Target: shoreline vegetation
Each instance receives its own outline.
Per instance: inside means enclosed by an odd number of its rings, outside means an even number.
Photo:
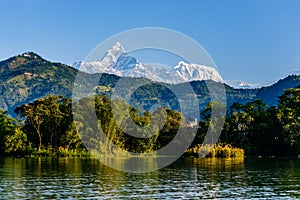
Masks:
[[[185,152],[185,156],[188,156],[198,158],[237,158],[244,157],[244,149],[233,147],[229,144],[219,144],[221,143],[214,145],[203,145],[199,144],[192,148],[190,148]]]
[[[192,157],[206,157],[237,158],[247,156],[297,156],[300,152],[300,86],[284,91],[284,94],[278,97],[278,105],[269,107],[261,100],[257,100],[243,104],[233,103],[227,110],[225,121],[221,135],[215,134],[214,128],[220,121],[211,118],[212,108],[224,106],[217,102],[210,102],[200,115],[201,117],[198,121],[198,129],[192,127],[180,112],[162,107],[142,113],[137,109],[132,107],[122,100],[111,100],[105,96],[98,94],[95,98],[87,97],[79,100],[76,104],[76,115],[74,114],[71,99],[61,96],[50,95],[28,104],[23,104],[15,109],[16,118],[9,116],[7,112],[0,110],[0,156],[24,157],[29,156],[91,157],[85,146],[102,156],[113,156],[128,157],[128,151],[138,153],[145,157],[154,155],[150,153],[165,146],[175,139],[175,145],[184,145],[185,139],[193,137],[194,141],[183,156]],[[144,136],[150,133],[145,127],[150,124],[152,120],[159,120],[162,113],[166,116],[165,123],[162,128],[151,126],[151,135],[147,137],[134,137],[119,128],[117,121],[121,119],[115,117],[112,112],[111,107],[112,102],[115,106],[116,112],[121,116],[124,111],[129,112],[130,119],[137,125],[137,132],[142,132]],[[97,122],[97,127],[101,129],[111,144],[104,143],[99,140],[98,130],[89,124],[91,119],[84,115],[88,111],[96,112]],[[201,145],[208,134],[211,141],[217,141],[217,145]],[[182,137],[175,137],[179,129],[183,132]],[[130,131],[130,125],[124,129]],[[221,118],[225,114],[219,113]]]
[[[244,150],[240,148],[232,147],[231,145],[227,144],[205,145],[199,144],[194,147],[187,149],[185,153],[181,156],[183,157],[206,158],[237,158],[244,157]],[[45,148],[43,147],[39,150],[32,148],[28,148],[24,150],[22,156],[21,154],[17,155],[6,155],[6,157],[85,157],[92,158],[99,157],[96,152],[91,152],[85,149],[68,149],[61,147],[55,149],[51,147]],[[140,157],[156,157],[156,155],[152,153],[143,153]],[[131,158],[132,156],[123,153],[122,155],[118,155],[121,158]],[[116,155],[107,155],[108,157],[112,156],[115,157]]]

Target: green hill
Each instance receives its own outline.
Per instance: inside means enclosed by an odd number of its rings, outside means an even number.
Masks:
[[[0,98],[0,107],[5,110],[9,110],[10,115],[16,106],[32,101],[37,98],[45,96],[48,94],[60,94],[66,96],[70,96],[72,92],[73,84],[77,71],[71,67],[60,63],[53,63],[46,60],[34,53],[30,52],[7,59],[7,60],[0,62],[0,93],[2,98]]]
[[[32,52],[28,52],[8,59],[0,62],[0,108],[7,111],[14,116],[13,112],[16,107],[25,103],[31,102],[38,98],[43,97],[49,94],[62,95],[67,97],[71,97],[75,78],[78,70],[64,64],[51,62],[44,59]],[[225,84],[228,106],[235,102],[244,103],[259,98],[264,100],[267,104],[272,105],[276,104],[277,100],[277,96],[282,94],[284,89],[293,88],[300,84],[300,76],[290,76],[271,86],[258,89],[235,89]],[[178,103],[174,95],[171,91],[161,85],[144,78],[124,78],[123,81],[139,81],[149,84],[135,91],[131,98],[130,102],[132,106],[142,108],[146,110],[148,109],[159,100],[162,103],[168,103],[174,109],[178,109]],[[114,90],[115,86],[121,77],[113,75],[103,74],[99,81],[99,85],[95,88],[97,93],[101,93],[109,96]],[[206,104],[211,101],[205,81],[194,81],[190,83],[196,94],[200,104],[200,108],[204,108]],[[97,74],[91,75],[82,73],[88,82],[90,78],[99,78]],[[168,87],[182,87],[182,83],[175,85],[168,85]],[[128,93],[133,89],[128,87],[123,90]]]
[[[277,105],[278,101],[277,97],[283,94],[284,90],[291,88],[294,88],[300,85],[300,76],[295,75],[291,75],[287,77],[278,81],[278,82],[270,86],[261,88],[259,90],[257,94],[257,98],[262,100],[269,105]]]

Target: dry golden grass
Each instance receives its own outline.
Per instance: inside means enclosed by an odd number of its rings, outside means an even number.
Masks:
[[[225,158],[240,157],[244,157],[244,149],[233,147],[229,144],[224,144],[218,143],[220,144],[212,145],[205,145],[199,144],[192,148],[189,148],[186,152],[189,156],[189,154],[198,157],[207,157],[214,158],[212,157]]]

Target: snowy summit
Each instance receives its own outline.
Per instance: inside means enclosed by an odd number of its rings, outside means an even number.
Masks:
[[[189,64],[181,61],[173,67],[164,67],[157,65],[142,63],[138,62],[137,59],[127,53],[121,43],[117,42],[112,48],[108,50],[102,59],[98,61],[88,62],[78,62],[73,64],[73,67],[87,73],[103,73],[114,74],[123,77],[145,77],[150,79],[156,82],[161,82],[174,84],[199,80],[212,80],[218,82],[223,82],[221,77],[215,68],[193,63]]]

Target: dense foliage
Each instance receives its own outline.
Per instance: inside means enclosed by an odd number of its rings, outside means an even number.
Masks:
[[[19,55],[0,62],[0,69],[1,73],[0,80],[1,90],[0,109],[0,155],[22,155],[35,154],[42,155],[52,153],[59,155],[76,155],[86,151],[81,139],[80,131],[92,133],[97,130],[80,130],[87,125],[73,122],[72,103],[70,98],[77,73],[82,73],[64,64],[50,62],[33,53],[29,53]],[[120,114],[123,109],[130,109],[130,117],[141,129],[148,126],[162,111],[168,115],[163,127],[152,127],[154,133],[148,138],[136,138],[127,134],[124,130],[120,129],[118,122],[113,116],[110,105],[113,102],[104,96],[110,96],[121,77],[113,75],[103,74],[95,91],[98,95],[95,99],[81,99],[78,108],[86,111],[87,107],[96,107],[97,123],[113,143],[125,150],[136,152],[150,152],[166,145],[174,138],[180,125],[184,124],[186,136],[180,139],[184,140],[195,133],[196,136],[191,148],[201,144],[206,136],[209,125],[213,126],[218,121],[211,121],[210,113],[212,106],[223,106],[210,101],[210,95],[205,81],[194,81],[190,83],[197,97],[200,109],[202,111],[197,134],[186,125],[187,120],[179,111],[179,102],[170,90],[183,87],[185,83],[174,85],[164,84],[158,84],[144,78],[121,78],[126,86],[144,84],[132,94],[133,88],[125,87],[123,92],[131,96],[129,105],[121,101],[113,101],[118,106]],[[225,85],[228,111],[226,115],[225,124],[220,137],[214,135],[214,131],[209,132],[211,141],[217,140],[224,145],[229,144],[235,147],[244,148],[247,155],[292,155],[300,153],[299,124],[300,116],[299,88],[295,88],[300,82],[300,76],[290,76],[273,85],[259,89],[235,89]],[[152,112],[147,111],[156,103],[170,106],[165,108],[160,108]],[[83,74],[84,81],[88,82],[92,79],[99,78],[99,75]],[[94,146],[103,146],[97,142]],[[89,84],[82,83],[82,87]],[[185,96],[189,98],[195,94]],[[89,121],[88,116],[84,123]],[[181,141],[177,141],[179,146]],[[107,147],[112,151],[111,147]]]
[[[262,155],[287,156],[296,155],[300,153],[300,87],[285,90],[279,98],[279,102],[277,107],[273,106],[268,106],[261,100],[256,100],[243,104],[237,103],[233,103],[227,113],[223,130],[219,139],[219,142],[232,145],[232,146],[244,149],[247,155]],[[208,127],[211,122],[210,115],[211,106],[209,103],[207,109],[202,114],[204,120],[200,121],[200,126],[198,130],[197,136],[194,142],[194,146],[202,142],[207,132]]]
[[[279,98],[279,102],[278,107],[270,106],[269,108],[262,100],[257,100],[243,104],[236,103],[231,106],[227,116],[225,126],[220,139],[222,141],[233,145],[245,149],[247,154],[254,155],[295,155],[300,153],[300,89],[298,86],[297,88],[285,90],[283,94]]]
[[[97,131],[92,129],[89,123],[93,120],[86,118],[82,121],[78,122],[77,127],[73,119],[72,106],[71,99],[60,96],[49,95],[44,98],[38,99],[34,102],[17,107],[15,111],[22,120],[18,123],[5,112],[1,111],[0,120],[1,138],[0,136],[1,148],[0,155],[7,155],[20,156],[33,154],[36,155],[68,155],[68,152],[86,152],[85,148],[80,137],[89,137],[88,142],[94,142],[97,150],[101,149],[103,153],[112,155],[116,153],[113,148],[106,146],[94,137]],[[152,120],[159,119],[154,117],[162,112],[166,113],[167,118],[164,127],[160,130],[158,126],[150,129],[155,132],[151,137],[145,136],[145,138],[135,138],[127,134],[121,129],[117,125],[111,109],[111,100],[101,94],[94,99],[90,98],[81,99],[76,105],[78,110],[82,109],[85,113],[91,107],[96,109],[96,114],[99,127],[113,143],[124,150],[133,152],[146,153],[157,149],[166,144],[172,140],[184,118],[179,112],[163,108],[158,109],[150,113],[150,111],[142,114],[136,109],[121,101],[113,101],[118,109],[118,113],[122,113],[122,109],[129,109],[130,113],[130,118],[141,128],[149,124]],[[82,131],[86,134],[81,134],[77,131]],[[149,134],[146,130],[144,134]],[[79,127],[85,128],[84,130]]]
[[[98,131],[87,126],[91,119],[86,118],[79,123],[73,121],[72,101],[68,98],[60,96],[49,95],[44,98],[38,99],[31,103],[21,105],[14,110],[18,116],[17,120],[11,117],[5,112],[0,109],[0,155],[22,156],[31,154],[40,155],[46,154],[69,155],[68,152],[86,152],[85,148],[80,137],[80,131],[91,134],[89,142],[93,143],[97,149],[101,147],[102,153],[113,154],[117,153],[114,148],[106,146],[94,140],[93,135]],[[237,103],[232,104],[226,114],[225,123],[218,142],[224,144],[227,149],[232,146],[243,149],[247,155],[295,155],[300,153],[300,87],[286,90],[279,98],[277,107],[272,106],[268,107],[262,100],[257,100],[243,104]],[[97,124],[112,143],[125,151],[144,153],[154,151],[168,144],[175,136],[180,126],[184,127],[187,138],[192,130],[187,126],[184,117],[180,112],[162,107],[154,110],[142,112],[120,100],[111,100],[102,95],[97,95],[95,99],[91,98],[85,98],[77,102],[77,111],[86,111],[90,107],[96,110]],[[129,109],[129,117],[141,130],[150,124],[152,120],[158,120],[161,113],[166,113],[166,120],[163,127],[151,127],[152,132],[150,137],[146,136],[149,132],[145,129],[144,137],[136,138],[126,133],[126,130],[130,130],[131,126],[120,128],[120,121],[124,120],[122,114]],[[211,118],[211,110],[213,106],[222,106],[212,101],[201,114],[198,131],[190,149],[194,149],[202,143],[210,125],[213,133],[214,122]],[[114,116],[112,105],[117,109],[118,116]],[[82,130],[86,126],[89,130]]]

